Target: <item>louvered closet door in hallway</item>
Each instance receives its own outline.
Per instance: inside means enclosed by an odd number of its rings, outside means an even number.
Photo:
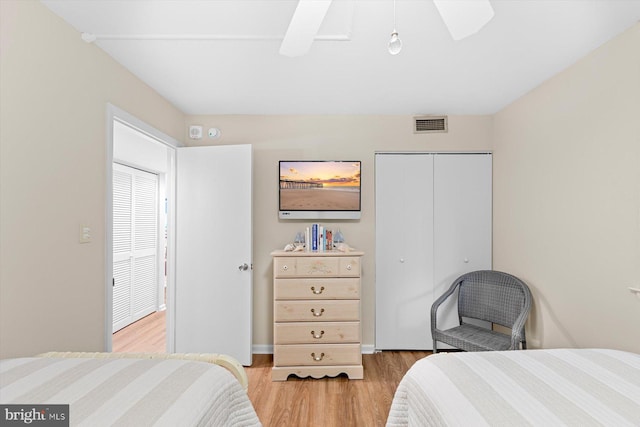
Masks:
[[[157,310],[158,280],[158,175],[114,163],[113,178],[113,274],[114,281],[113,296],[113,332],[118,330]]]

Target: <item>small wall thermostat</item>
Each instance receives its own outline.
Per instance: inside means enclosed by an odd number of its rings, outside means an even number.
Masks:
[[[210,128],[208,131],[208,136],[213,139],[218,138],[220,135],[221,134],[220,129],[216,128]]]
[[[202,126],[192,125],[189,128],[189,135],[190,139],[201,139],[202,137],[203,130]]]

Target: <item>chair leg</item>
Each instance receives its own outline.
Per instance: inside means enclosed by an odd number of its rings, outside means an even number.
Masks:
[[[433,354],[437,353],[437,343],[435,339],[433,341]]]

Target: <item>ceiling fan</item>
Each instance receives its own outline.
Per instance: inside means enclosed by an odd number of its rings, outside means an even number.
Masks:
[[[299,0],[279,51],[282,55],[292,57],[301,56],[308,53],[320,27],[333,0]],[[451,35],[454,40],[460,40],[476,33],[493,18],[494,12],[489,0],[432,0]]]

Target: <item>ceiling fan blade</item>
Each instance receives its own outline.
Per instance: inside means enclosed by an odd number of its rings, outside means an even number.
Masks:
[[[320,27],[330,5],[333,0],[300,0],[297,6],[282,43],[280,49],[279,53],[286,56],[293,57],[304,55],[308,52]]]
[[[435,5],[454,40],[460,40],[471,35],[476,33],[490,21],[494,15],[494,11],[489,0],[433,0]]]

